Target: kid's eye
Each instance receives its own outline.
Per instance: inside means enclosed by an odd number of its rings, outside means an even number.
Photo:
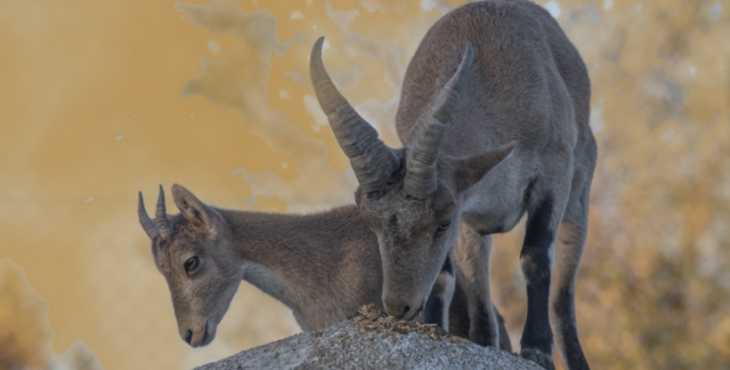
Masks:
[[[199,258],[196,256],[194,256],[185,261],[184,266],[186,273],[189,273],[193,271],[198,267],[199,263]]]

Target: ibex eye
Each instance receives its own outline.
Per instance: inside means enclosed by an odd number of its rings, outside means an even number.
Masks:
[[[185,261],[184,266],[186,273],[190,273],[191,272],[197,268],[199,264],[199,258],[196,256],[194,256]]]
[[[444,222],[439,225],[438,230],[440,232],[442,232],[448,229],[450,225],[450,222]]]

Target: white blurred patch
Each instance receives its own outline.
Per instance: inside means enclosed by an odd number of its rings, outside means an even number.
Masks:
[[[392,147],[400,147],[400,143],[387,138],[396,136],[394,132],[394,112],[397,108],[398,99],[396,97],[382,104],[373,98],[369,98],[365,101],[355,106],[356,111],[369,123],[378,131],[380,137],[384,142]]]
[[[363,0],[359,3],[371,13],[379,11],[384,14],[394,10],[401,14],[402,14],[405,9],[406,4],[405,0]]]
[[[310,83],[309,77],[303,75],[297,71],[287,71],[289,72],[285,72],[284,76],[287,77],[291,77],[294,81],[296,84],[304,83],[310,86],[311,86],[311,81]]]
[[[361,79],[366,77],[366,75],[359,65],[355,65],[352,69],[345,71],[335,71],[329,70],[327,71],[338,90],[344,93],[351,91],[356,87]],[[290,77],[297,83],[305,83],[309,86],[312,86],[309,77],[303,75],[297,71],[288,71],[283,75],[286,77]],[[326,41],[324,45],[327,45]]]
[[[354,203],[352,192],[357,188],[358,184],[351,167],[337,177],[335,182],[327,183],[328,180],[335,180],[332,175],[332,169],[322,161],[318,163],[309,163],[305,165],[307,173],[299,177],[295,182],[306,182],[318,179],[317,183],[323,191],[315,195],[312,188],[306,189],[302,186],[292,185],[283,181],[275,174],[271,170],[267,170],[260,174],[254,174],[243,168],[231,171],[230,177],[240,176],[244,180],[252,185],[252,195],[246,199],[246,205],[258,204],[257,196],[262,196],[269,199],[277,196],[288,201],[286,213],[308,213],[329,210],[336,206]]]
[[[556,18],[560,15],[561,11],[560,3],[559,2],[555,0],[551,0],[545,5],[545,9],[555,18]]]
[[[723,260],[719,257],[717,252],[721,250],[721,247],[717,241],[717,237],[708,229],[699,236],[695,242],[695,249],[698,253],[697,271],[701,276],[708,277],[712,277],[718,273],[720,269],[720,264],[719,261]]]
[[[723,177],[722,175],[723,181],[718,184],[713,194],[719,199],[721,199],[727,202],[730,202],[730,161],[725,161],[723,165],[722,171]],[[725,228],[720,228],[719,232],[723,234],[728,234],[724,232]],[[729,222],[725,224],[730,224]]]
[[[281,99],[286,100],[287,100],[291,97],[290,96],[287,90],[283,89],[280,89],[278,93],[278,95]]]
[[[316,97],[310,95],[306,95],[303,100],[304,100],[304,104],[307,111],[315,120],[315,125],[311,127],[315,132],[319,132],[321,127],[327,125],[328,123],[327,117],[322,110],[320,106]]]
[[[604,6],[603,6],[605,10],[610,10],[612,8],[614,4],[614,0],[604,0]]]
[[[584,21],[589,21],[594,24],[600,20],[600,15],[597,8],[594,0],[589,0],[586,4],[582,5],[574,6],[568,8],[565,13],[564,20],[564,30],[570,28],[573,24],[580,23]]]
[[[216,54],[220,53],[221,49],[221,47],[217,42],[216,40],[210,39],[207,44],[208,48],[212,53]]]
[[[287,169],[289,165],[288,162],[281,162],[281,164],[280,164],[283,169]]]
[[[338,27],[344,32],[352,34],[353,32],[350,28],[351,23],[357,18],[360,14],[358,10],[335,10],[331,2],[327,2],[325,7],[328,17],[333,20]]]
[[[668,142],[672,140],[674,137],[675,132],[673,128],[668,128],[661,134],[660,139],[660,140],[664,142]]]
[[[635,11],[639,12],[640,11],[643,9],[643,5],[641,4],[636,4],[634,7]]]
[[[86,200],[84,201],[88,203],[93,201],[93,197],[90,197],[86,199]]]
[[[330,49],[331,45],[328,39],[326,37],[322,47],[322,55],[324,56],[327,50]],[[313,24],[313,29],[317,30],[317,24]],[[311,60],[310,59],[310,55],[307,55],[307,61]]]
[[[690,67],[689,70],[690,75],[693,75],[693,77],[696,73],[696,67]]]
[[[276,34],[277,20],[276,16],[264,10],[257,10],[253,12],[245,12],[238,1],[224,0],[216,0],[209,4],[199,5],[181,2],[177,2],[174,6],[175,10],[187,16],[195,26],[207,29],[215,34],[231,34],[246,41],[247,52],[257,54],[263,52],[262,48],[281,56],[288,48],[290,44],[278,41]]]
[[[59,356],[51,368],[55,370],[104,370],[97,356],[83,341],[76,339],[64,353]]]
[[[365,73],[362,70],[359,65],[355,65],[351,70],[339,72],[329,71],[330,76],[337,87],[341,92],[348,92],[354,90],[354,89],[362,78],[366,77]]]
[[[591,108],[590,119],[590,126],[593,132],[593,133],[597,133],[601,131],[604,127],[604,123],[602,119],[602,115],[604,108],[604,98],[599,98],[600,106]]]
[[[448,13],[452,8],[451,4],[445,0],[421,0],[421,9],[425,12],[431,9],[435,9],[441,13],[444,14]]]
[[[719,3],[717,3],[708,9],[708,13],[713,19],[714,20],[718,20],[720,14],[722,10],[722,5]]]
[[[119,135],[114,138],[118,141],[119,141],[125,136],[123,135]]]
[[[304,15],[299,11],[294,11],[296,12],[291,13],[290,18],[290,20],[303,19],[304,19]]]

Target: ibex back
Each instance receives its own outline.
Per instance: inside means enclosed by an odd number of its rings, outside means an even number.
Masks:
[[[241,281],[247,281],[292,309],[296,320],[304,331],[320,329],[352,316],[361,305],[372,303],[382,307],[382,272],[377,240],[362,220],[355,206],[348,206],[310,215],[287,215],[229,210],[208,206],[182,186],[174,185],[171,192],[181,214],[167,216],[164,193],[161,186],[154,219],[148,216],[140,192],[138,210],[140,224],[152,241],[152,253],[157,267],[167,281],[181,338],[193,347],[205,346],[214,340],[218,323],[223,317]],[[452,334],[468,338],[470,323],[464,291],[457,281],[450,286],[444,282],[435,286],[430,305],[434,314],[429,321],[448,328]],[[454,294],[455,305],[443,307],[443,293]],[[503,339],[501,349],[511,350],[508,337]],[[503,322],[499,330],[506,334]]]
[[[471,320],[484,325],[472,325],[471,339],[481,344],[496,345],[500,339],[489,293],[488,266],[492,234],[511,230],[526,212],[527,228],[520,261],[527,284],[527,317],[521,341],[521,356],[552,370],[553,334],[564,364],[570,369],[588,369],[578,338],[574,306],[575,276],[586,236],[589,192],[596,159],[596,146],[589,124],[590,82],[582,58],[550,14],[538,5],[521,0],[496,0],[467,4],[444,16],[426,34],[406,70],[395,126],[405,148],[391,149],[378,139],[376,131],[355,112],[331,81],[321,61],[322,38],[315,44],[310,61],[310,72],[317,97],[344,152],[348,156],[360,185],[355,196],[361,215],[377,236],[382,258],[384,278],[383,303],[389,314],[408,319],[421,311],[445,258],[458,238],[454,257],[469,300]]]

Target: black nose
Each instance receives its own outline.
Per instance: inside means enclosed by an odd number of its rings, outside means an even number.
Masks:
[[[193,334],[191,330],[187,330],[185,338],[185,342],[189,345],[191,345],[192,336]]]

